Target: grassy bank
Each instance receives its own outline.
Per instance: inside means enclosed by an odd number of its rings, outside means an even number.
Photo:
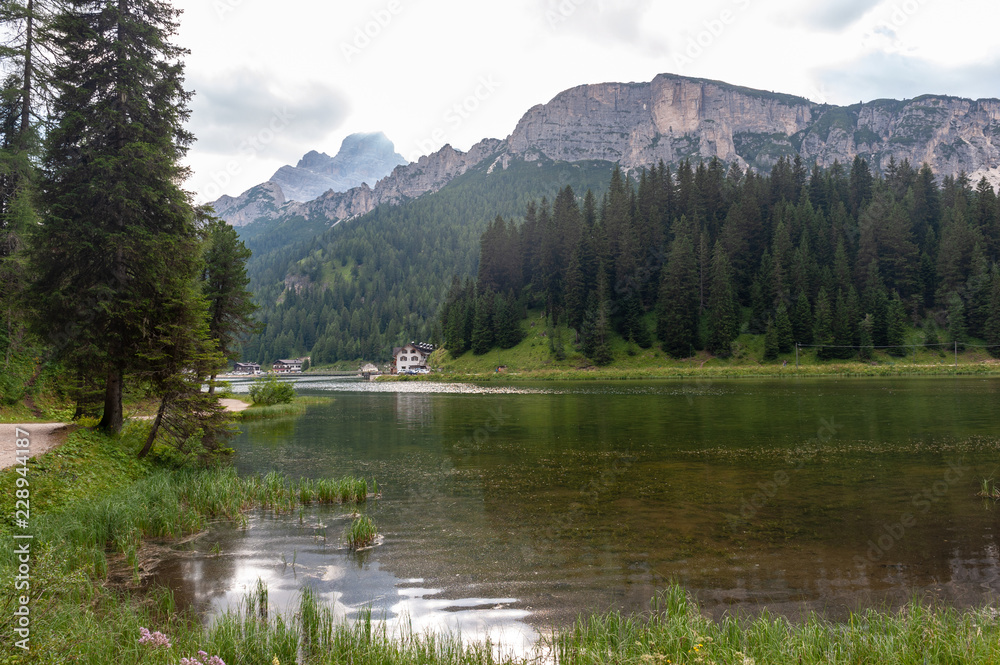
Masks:
[[[804,376],[896,376],[923,375],[1000,375],[1000,362],[980,348],[970,347],[956,356],[951,350],[918,346],[909,347],[906,356],[898,357],[879,350],[869,362],[819,359],[816,349],[806,348],[779,355],[776,359],[764,361],[763,336],[744,334],[736,341],[734,355],[728,358],[717,358],[703,351],[684,359],[674,359],[657,347],[642,349],[616,337],[612,340],[613,362],[604,366],[596,366],[573,347],[574,332],[566,328],[561,333],[561,353],[556,352],[548,331],[528,327],[521,343],[508,350],[495,349],[478,356],[469,351],[454,359],[446,349],[436,350],[429,361],[435,373],[425,375],[384,378],[379,380],[482,381],[554,380],[613,380],[704,377],[715,378]],[[918,333],[914,333],[908,343],[919,344]]]
[[[113,438],[80,427],[70,433],[64,446],[32,460],[23,474],[16,467],[0,472],[0,505],[3,514],[0,537],[16,544],[30,542],[28,589],[0,594],[0,631],[5,637],[0,648],[0,663],[131,662],[176,662],[180,655],[194,656],[201,644],[210,643],[198,617],[177,611],[169,591],[140,591],[145,562],[151,549],[201,531],[213,519],[244,520],[246,512],[255,508],[284,513],[314,503],[363,503],[378,492],[377,484],[355,478],[292,481],[274,473],[263,476],[239,476],[231,466],[208,469],[170,469],[155,457],[141,462],[135,457],[144,439],[146,423],[130,425],[121,437]],[[174,642],[191,648],[170,660],[150,658],[137,643],[139,626],[173,631],[179,638]],[[30,652],[12,644],[21,594],[30,598]],[[11,582],[18,573],[19,559],[11,546],[0,551],[0,576]],[[14,522],[17,499],[30,501],[29,528],[25,530]],[[32,534],[31,541],[13,541],[13,534]]]
[[[11,469],[0,473],[1,537],[11,542],[12,533],[23,533],[12,521],[18,478],[27,478],[31,492],[30,652],[13,646],[15,594],[0,594],[0,663],[177,663],[202,651],[219,656],[227,665],[288,663],[414,664],[524,662],[512,657],[498,659],[491,644],[464,645],[458,636],[416,634],[389,628],[369,614],[347,624],[304,588],[296,613],[269,606],[266,587],[253,590],[243,603],[207,628],[198,617],[178,608],[168,590],[143,590],[136,582],[142,578],[146,548],[200,531],[212,519],[242,520],[247,510],[261,508],[281,513],[312,502],[361,502],[375,494],[378,487],[359,479],[293,481],[276,474],[240,477],[230,468],[198,470],[165,468],[154,461],[137,461],[135,451],[142,444],[143,426],[137,423],[116,440],[81,428],[71,433],[65,445],[29,464],[26,477]],[[864,612],[841,624],[813,618],[797,623],[766,615],[752,619],[714,621],[703,616],[695,602],[679,587],[671,586],[658,595],[651,612],[640,615],[603,614],[583,617],[574,625],[543,638],[539,653],[559,663],[898,663],[903,664],[1000,662],[1000,612],[992,608],[962,611],[913,603],[896,612]],[[13,580],[18,563],[10,547],[0,554],[2,577]],[[140,643],[142,628],[152,631],[152,638]]]
[[[296,417],[304,414],[309,406],[329,403],[333,401],[332,398],[317,396],[296,396],[291,403],[285,404],[263,405],[251,404],[246,410],[233,414],[237,420],[248,421],[255,421],[286,417]],[[241,398],[235,397],[244,401],[248,401]],[[231,394],[229,398],[234,398]]]

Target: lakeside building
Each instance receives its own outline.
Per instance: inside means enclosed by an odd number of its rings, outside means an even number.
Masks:
[[[276,373],[301,373],[303,370],[303,365],[309,358],[300,358],[298,359],[281,359],[272,364],[272,370]]]
[[[404,347],[395,347],[393,350],[393,361],[392,374],[408,373],[416,371],[424,372],[429,371],[427,364],[429,357],[434,350],[434,345],[423,343],[412,342]]]
[[[241,363],[237,362],[232,373],[234,374],[247,375],[258,375],[262,373],[261,366],[256,363]]]

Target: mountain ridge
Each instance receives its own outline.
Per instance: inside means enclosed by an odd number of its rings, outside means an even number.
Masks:
[[[217,214],[238,227],[260,219],[300,217],[334,224],[366,213],[383,204],[398,204],[440,189],[451,180],[489,158],[492,167],[506,168],[512,160],[611,161],[628,170],[651,166],[662,160],[672,166],[684,160],[716,159],[767,172],[780,158],[800,155],[806,163],[827,167],[835,162],[848,163],[860,154],[878,171],[907,159],[916,167],[926,162],[942,177],[965,172],[974,180],[985,177],[995,186],[1000,180],[1000,99],[973,100],[945,95],[922,95],[910,100],[876,100],[848,106],[821,104],[788,94],[751,89],[720,81],[662,74],[647,82],[585,84],[562,91],[546,103],[529,108],[506,139],[484,139],[463,153],[448,145],[409,164],[399,165],[372,187],[365,184],[342,192],[328,191],[308,202],[291,201],[276,183],[263,183],[236,197],[224,197],[215,203]]]

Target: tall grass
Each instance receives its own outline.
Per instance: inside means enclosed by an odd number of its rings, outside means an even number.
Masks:
[[[143,539],[174,539],[202,530],[209,521],[217,519],[241,520],[250,509],[263,509],[281,513],[290,512],[301,505],[347,503],[361,503],[377,494],[377,484],[359,478],[289,480],[281,474],[239,476],[233,467],[205,470],[155,471],[119,492],[97,500],[76,502],[62,512],[44,516],[36,521],[36,542],[57,547],[64,553],[67,569],[84,567],[92,574],[102,578],[107,570],[106,553],[119,552],[134,562]]]
[[[296,611],[276,612],[269,605],[266,586],[259,582],[240,603],[207,627],[193,617],[168,611],[170,602],[161,591],[156,603],[137,604],[107,594],[92,602],[50,606],[38,618],[38,637],[45,646],[43,662],[125,663],[174,663],[203,649],[230,664],[279,662],[284,665],[383,664],[470,665],[504,663],[606,664],[726,663],[735,665],[801,663],[806,665],[880,663],[903,665],[933,665],[1000,662],[1000,627],[997,609],[959,610],[928,606],[914,601],[896,612],[869,611],[853,615],[846,623],[833,623],[815,616],[796,623],[765,613],[758,617],[715,621],[703,616],[697,604],[678,586],[667,587],[654,601],[653,612],[640,616],[612,612],[580,618],[576,624],[537,645],[535,652],[522,656],[506,655],[488,640],[466,644],[457,634],[416,633],[404,626],[394,630],[363,609],[353,621],[335,614],[331,606],[321,603],[310,589],[304,588]],[[173,646],[158,653],[138,643],[139,627],[161,630],[169,636]]]
[[[718,623],[702,615],[699,608],[679,586],[671,586],[654,599],[654,610],[647,620],[617,613],[581,618],[572,628],[555,636],[553,643],[556,662],[569,664],[624,663],[805,663],[890,663],[902,665],[1000,662],[1000,612],[995,608],[961,611],[951,608],[929,606],[913,601],[895,613],[872,610],[852,615],[846,624],[835,623],[813,616],[798,624],[766,613],[753,619],[726,618]]]

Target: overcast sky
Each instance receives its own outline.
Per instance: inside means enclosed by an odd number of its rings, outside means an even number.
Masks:
[[[993,0],[817,0],[710,0],[701,3],[645,0],[349,0],[177,0],[183,12],[178,40],[192,52],[187,61],[188,87],[195,90],[190,127],[198,139],[188,157],[195,174],[187,185],[203,201],[240,193],[313,149],[335,155],[343,138],[354,132],[383,131],[410,161],[449,143],[463,151],[484,137],[506,138],[526,110],[575,85],[613,81],[648,81],[661,72],[724,80],[739,85],[794,94],[819,102],[850,104],[882,97],[907,98],[930,92],[973,98],[1000,97],[1000,5]]]

